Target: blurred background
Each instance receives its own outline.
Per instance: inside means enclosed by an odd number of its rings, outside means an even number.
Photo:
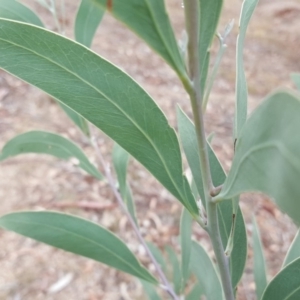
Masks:
[[[68,299],[97,300],[144,299],[142,286],[137,280],[90,260],[43,245],[10,232],[0,231],[0,299],[6,300],[41,299]],[[98,182],[75,167],[69,162],[64,162],[47,156],[25,155],[5,161],[0,165],[0,214],[23,209],[52,209],[83,216],[100,224],[117,233],[139,257],[143,263],[148,264],[147,256],[138,244],[126,218],[119,209],[109,187],[104,182]],[[254,109],[270,91],[279,87],[293,87],[290,77],[290,72],[300,72],[300,1],[260,0],[249,27],[244,53],[246,73],[248,81],[250,112]],[[97,32],[92,49],[127,72],[151,95],[166,114],[172,125],[176,127],[176,105],[178,104],[191,116],[188,98],[174,72],[136,36],[106,13]],[[82,135],[55,102],[47,95],[0,70],[0,147],[13,136],[31,130],[46,130],[62,134],[82,146],[92,161],[96,161],[95,154]],[[239,14],[242,0],[225,0],[224,9],[219,26],[221,33],[230,20],[235,19],[235,25],[227,40],[228,47],[215,82],[206,114],[206,133],[216,133],[212,144],[226,171],[230,168],[233,152],[232,129],[235,94],[235,46],[238,29]],[[168,243],[179,253],[178,235],[181,206],[139,163],[131,160],[129,170],[129,178],[137,208],[137,213],[145,239],[154,243],[162,250]],[[246,194],[241,197],[241,207],[246,221],[249,240],[248,260],[244,276],[238,288],[237,299],[246,300],[256,299],[252,274],[251,219],[255,213],[261,232],[269,276],[274,276],[281,266],[285,254],[297,230],[288,217],[280,213],[265,195]],[[183,38],[184,22],[181,0],[166,0],[167,5],[178,40]],[[65,24],[67,36],[73,38],[73,26],[79,0],[66,0],[66,15]],[[50,30],[57,30],[51,14],[33,0],[22,1],[34,9]],[[107,160],[111,159],[112,142],[99,131],[101,149]],[[212,254],[207,235],[196,225],[193,236]],[[213,43],[212,52],[216,53],[218,43]]]

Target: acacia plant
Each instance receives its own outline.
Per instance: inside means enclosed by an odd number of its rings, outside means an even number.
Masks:
[[[232,27],[232,22],[227,26],[223,35],[216,34],[223,0],[184,0],[183,9],[188,40],[186,49],[179,49],[163,0],[82,0],[76,17],[75,28],[76,42],[64,37],[64,26],[59,20],[55,1],[37,0],[53,14],[59,34],[45,29],[39,17],[27,7],[14,0],[0,0],[0,68],[35,86],[53,97],[74,122],[89,139],[98,156],[104,175],[92,164],[81,149],[71,141],[54,133],[34,131],[21,134],[6,143],[0,156],[1,160],[24,153],[44,153],[64,159],[76,158],[79,167],[99,180],[105,180],[111,187],[115,197],[127,216],[138,238],[156,269],[155,274],[151,274],[120,239],[108,230],[94,223],[71,215],[45,211],[24,211],[11,213],[0,217],[0,226],[36,240],[95,260],[139,278],[142,282],[149,299],[199,299],[204,294],[207,300],[235,299],[235,293],[244,269],[247,253],[247,239],[244,221],[239,205],[239,194],[248,191],[258,191],[269,195],[283,212],[290,216],[296,224],[300,224],[300,168],[298,131],[300,126],[300,98],[298,93],[286,90],[278,90],[270,94],[248,118],[247,111],[247,86],[243,63],[243,50],[246,30],[258,0],[243,0],[237,41],[236,99],[233,144],[235,151],[231,169],[227,177],[206,136],[203,119],[206,107],[216,74],[226,46],[225,40]],[[106,60],[89,50],[95,32],[105,11],[123,23],[149,45],[177,74],[190,99],[193,116],[193,123],[179,107],[177,114],[180,141],[192,174],[191,182],[183,175],[182,156],[177,135],[156,103],[131,77]],[[180,229],[181,243],[181,259],[169,246],[167,250],[172,262],[174,275],[171,283],[165,274],[166,264],[160,250],[153,245],[145,242],[140,232],[132,195],[126,176],[129,155],[142,164],[183,206]],[[282,270],[268,283],[259,231],[254,219],[253,243],[254,249],[254,270],[257,298],[265,300],[300,299],[300,266],[299,235],[296,236],[283,264]],[[116,142],[112,155],[117,180],[112,174],[99,149],[91,129],[91,124]],[[199,243],[191,239],[193,221],[209,234],[215,257],[215,263]],[[220,47],[215,62],[210,63],[210,48],[214,37],[218,37]],[[292,79],[300,86],[300,77],[294,73]]]

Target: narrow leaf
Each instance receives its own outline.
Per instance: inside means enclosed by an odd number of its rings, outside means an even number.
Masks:
[[[149,248],[156,261],[157,261],[161,268],[164,273],[166,273],[167,269],[167,266],[164,258],[159,248],[154,244],[150,242],[147,242],[147,245]]]
[[[128,76],[117,68],[85,47],[49,31],[25,24],[6,20],[0,20],[0,67],[41,89],[68,106],[84,117],[114,140],[142,164],[177,198],[186,206],[193,216],[197,216],[198,210],[187,180],[183,176],[181,156],[178,142],[175,132],[169,125],[164,115],[149,95]]]
[[[210,57],[210,49],[213,38],[216,32],[223,4],[223,0],[199,0],[200,6],[200,25],[199,48],[200,61],[201,79],[201,90],[204,95],[206,79],[207,79]]]
[[[215,199],[229,199],[246,191],[259,191],[271,196],[282,211],[286,213],[293,219],[296,224],[300,225],[300,200],[299,202],[300,188],[298,178],[300,178],[300,162],[299,158],[300,148],[300,144],[297,138],[300,125],[300,99],[298,95],[285,91],[279,91],[267,97],[267,98],[254,112],[247,122],[241,134],[241,138],[237,142],[235,155],[231,169],[221,192]]]
[[[66,160],[74,159],[76,164],[81,168],[91,175],[98,179],[102,179],[103,177],[101,174],[93,164],[91,164],[86,156],[78,146],[69,140],[59,135],[53,133],[41,131],[31,131],[19,135],[13,138],[6,143],[2,150],[2,152],[0,155],[0,162],[8,158],[27,153],[34,153],[47,154]]]
[[[166,11],[164,1],[162,0],[115,0],[111,1],[103,0],[92,0],[96,3],[99,4],[102,9],[107,9],[114,17],[122,22],[127,26],[146,42],[149,46],[165,59],[168,64],[179,74],[185,73],[185,69],[174,34],[173,30],[170,23],[168,15]]]
[[[295,260],[289,264],[274,277],[267,287],[262,297],[262,300],[295,300],[300,299],[300,278],[299,274],[300,266],[300,258]]]
[[[14,0],[0,0],[0,18],[13,19],[11,20],[19,21],[39,26],[44,27],[38,16],[28,8],[19,2]],[[89,136],[89,130],[88,125],[85,119],[80,116],[73,110],[68,107],[62,103],[59,103],[61,107],[68,116],[79,128],[86,136]]]
[[[86,120],[72,109],[60,102],[58,102],[61,107],[63,110],[67,115],[82,132],[88,137],[90,136],[90,132],[88,124]]]
[[[96,31],[101,21],[104,14],[104,10],[92,0],[82,0],[77,13],[75,23],[75,40],[89,48],[91,45]]]
[[[222,286],[213,263],[208,255],[201,245],[193,241],[192,253],[191,258],[191,264],[190,264],[192,272],[194,273],[202,287],[207,300],[222,300],[223,298]]]
[[[118,180],[120,192],[121,192],[122,196],[124,196],[126,192],[127,178],[126,180],[127,174],[127,170],[129,158],[129,154],[121,147],[116,143],[115,144],[113,148],[112,156],[114,168],[116,172]]]
[[[201,299],[201,297],[203,294],[203,289],[199,283],[196,283],[192,290],[191,290],[185,298],[185,300],[197,300]]]
[[[253,218],[253,240],[254,262],[254,276],[256,288],[256,291],[257,299],[261,299],[261,297],[267,285],[266,267],[264,254],[263,251],[259,229],[256,222],[255,218]]]
[[[207,86],[204,91],[205,93],[203,98],[203,102],[202,104],[204,112],[205,112],[209,98],[211,91],[217,75],[222,59],[227,47],[225,41],[232,29],[234,24],[234,20],[232,20],[225,28],[223,36],[222,37],[219,33],[217,36],[219,41],[219,49],[217,54],[215,60],[214,64],[209,76]]]
[[[171,275],[172,273],[172,279],[175,293],[178,294],[180,293],[182,281],[181,274],[180,266],[178,258],[176,253],[171,247],[167,246],[166,245],[166,250],[168,254],[169,260],[172,266],[172,270]]]
[[[136,216],[136,211],[132,195],[131,189],[126,179],[127,175],[127,169],[129,158],[129,154],[121,147],[116,143],[115,143],[112,156],[113,160],[114,168],[117,174],[120,192],[123,199],[130,214],[134,220],[137,225],[138,225],[137,219]]]
[[[197,138],[194,125],[189,118],[185,115],[183,111],[179,110],[177,112],[179,132],[180,137],[190,168],[201,198],[204,199],[204,194],[202,178],[200,168],[200,162],[198,152]],[[232,281],[234,287],[237,285],[243,273],[247,256],[247,238],[243,216],[239,207],[235,216],[234,216],[236,224],[235,228],[232,253],[230,261]],[[218,204],[218,211],[219,227],[224,249],[227,245],[231,230],[233,220],[234,202],[232,201],[224,201]],[[209,144],[207,144],[213,182],[215,186],[222,185],[226,178],[226,175],[221,165]]]
[[[300,91],[300,74],[298,73],[293,73],[292,75],[291,73],[291,78],[295,85],[298,90]]]
[[[190,214],[187,210],[183,208],[182,214],[181,217],[180,228],[181,250],[181,262],[182,284],[182,291],[184,288],[186,283],[189,278],[190,272],[189,273],[190,258],[192,246],[192,238],[191,240],[192,232],[192,224],[193,220]]]
[[[136,214],[136,209],[132,194],[132,191],[129,185],[130,184],[127,184],[126,189],[126,195],[124,196],[125,202],[125,203],[130,214],[134,220],[136,224],[137,226],[138,224],[138,222]]]
[[[142,284],[143,288],[143,290],[146,294],[149,300],[162,300],[160,296],[158,294],[154,285],[146,281],[142,280],[140,280]]]
[[[109,231],[101,227],[96,224],[74,216],[53,212],[47,212],[21,212],[8,214],[0,218],[0,226],[5,229],[9,230],[52,246],[95,260],[117,269],[125,272],[152,283],[157,283],[154,277],[140,264],[136,258],[124,243],[119,238]]]
[[[42,22],[38,16],[31,10],[26,6],[19,2],[15,0],[0,0],[0,18],[10,19],[23,22],[32,24],[37,26],[44,27],[43,23]]]
[[[294,260],[300,257],[300,231],[298,230],[297,234],[296,234],[292,243],[286,255],[283,265],[284,268],[286,266]]]
[[[248,92],[247,83],[244,69],[243,52],[247,28],[253,13],[257,4],[259,0],[244,0],[242,7],[239,25],[240,30],[237,41],[237,46],[236,54],[237,52],[236,65],[236,99],[235,124],[234,131],[235,139],[239,138],[241,130],[247,118],[247,112]]]
[[[75,22],[75,29],[74,27],[76,41],[84,45],[89,48],[91,45],[96,31],[101,21],[105,11],[98,6],[100,5],[96,5],[93,0],[82,0],[79,7],[76,17]],[[75,112],[63,104],[61,104],[63,109],[67,114],[86,136],[90,136],[88,124],[86,120]]]

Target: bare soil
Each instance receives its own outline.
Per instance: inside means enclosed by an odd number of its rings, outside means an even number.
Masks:
[[[9,300],[45,299],[50,300],[79,299],[85,300],[144,299],[140,283],[130,277],[92,261],[43,245],[10,232],[1,230],[0,269],[0,299]],[[69,162],[63,162],[47,156],[25,155],[1,163],[0,174],[0,195],[1,203],[0,214],[20,210],[54,209],[82,216],[109,228],[125,240],[143,263],[148,264],[148,260],[143,250],[138,244],[125,217],[117,206],[111,191],[103,182],[97,182],[76,168]],[[300,72],[300,1],[261,0],[250,25],[244,55],[249,88],[249,111],[253,110],[269,92],[278,87],[292,87],[290,72]],[[176,127],[175,111],[177,103],[191,116],[188,98],[173,71],[139,39],[125,27],[107,14],[101,24],[92,47],[94,51],[119,66],[134,78],[155,100],[166,114],[172,125]],[[0,70],[0,146],[15,135],[34,129],[56,132],[68,137],[80,145],[90,156],[92,161],[96,161],[94,152],[79,132],[50,97]],[[232,130],[234,105],[235,65],[235,45],[241,0],[226,0],[220,26],[221,32],[231,19],[235,19],[235,26],[227,41],[228,48],[214,86],[206,117],[207,133],[215,132],[213,146],[225,169],[229,170],[233,153]],[[244,276],[238,289],[238,299],[255,299],[255,288],[252,275],[251,218],[255,214],[261,231],[270,280],[280,268],[285,254],[296,231],[295,227],[287,216],[283,215],[266,196],[247,194],[242,196],[241,203],[249,235],[249,257]],[[146,240],[153,242],[162,249],[169,243],[179,252],[178,231],[181,208],[177,201],[151,177],[147,171],[136,162],[131,161],[129,174],[141,227]],[[180,0],[166,0],[177,36],[181,39],[184,26],[183,13]],[[72,28],[76,11],[79,1],[67,0],[66,5],[67,17],[66,24],[68,37],[73,37]],[[35,9],[50,29],[55,29],[52,18],[47,11],[31,0],[26,0],[28,4]],[[100,132],[101,149],[109,161],[112,142]],[[195,228],[194,237],[210,251],[208,238],[199,228]],[[213,44],[212,51],[216,52],[217,47]]]

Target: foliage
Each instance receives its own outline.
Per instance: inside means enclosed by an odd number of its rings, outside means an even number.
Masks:
[[[209,300],[232,300],[243,273],[247,257],[247,236],[242,212],[239,206],[239,196],[246,191],[258,191],[269,195],[283,212],[287,214],[296,224],[300,225],[300,188],[298,181],[300,174],[300,144],[296,134],[299,127],[300,101],[299,92],[281,90],[271,93],[248,119],[247,112],[248,92],[243,60],[243,52],[247,28],[259,0],[244,0],[239,24],[240,30],[237,40],[236,104],[233,143],[235,151],[231,169],[227,177],[206,136],[203,122],[206,105],[226,46],[225,39],[233,27],[232,21],[226,28],[223,36],[219,34],[220,48],[214,67],[210,68],[210,48],[217,31],[219,18],[222,10],[223,0],[184,0],[184,9],[188,39],[187,49],[180,50],[163,0],[82,0],[77,12],[74,29],[76,41],[64,37],[64,26],[60,22],[56,6],[45,0],[37,0],[52,14],[59,33],[47,30],[34,12],[16,0],[0,0],[0,68],[51,95],[90,142],[99,158],[103,174],[90,161],[79,147],[59,134],[39,131],[26,132],[15,137],[6,143],[0,156],[0,161],[26,153],[42,153],[70,161],[98,180],[105,180],[109,185],[156,270],[152,275],[122,241],[107,229],[75,216],[53,212],[15,212],[0,217],[0,227],[50,245],[97,261],[137,277],[141,282],[148,299],[161,299],[164,290],[173,299],[198,300],[202,294]],[[177,112],[178,128],[182,151],[175,129],[170,126],[165,115],[152,98],[127,74],[89,49],[97,29],[105,13],[109,13],[129,28],[153,49],[174,70],[190,98],[195,125],[179,107]],[[152,243],[145,241],[140,231],[134,199],[127,176],[129,158],[137,160],[183,205],[180,226],[181,257],[169,244],[162,250]],[[254,218],[253,225],[254,272],[258,299],[297,299],[300,284],[299,269],[299,233],[295,238],[283,264],[283,269],[268,283],[267,271],[258,227]],[[112,176],[109,167],[103,158],[91,129],[91,124],[116,142],[111,156],[117,179]],[[209,234],[216,260],[216,264],[203,246],[192,239],[194,222]],[[183,173],[182,156],[184,152],[192,175],[191,183]],[[300,89],[300,74],[291,74],[294,84]]]

